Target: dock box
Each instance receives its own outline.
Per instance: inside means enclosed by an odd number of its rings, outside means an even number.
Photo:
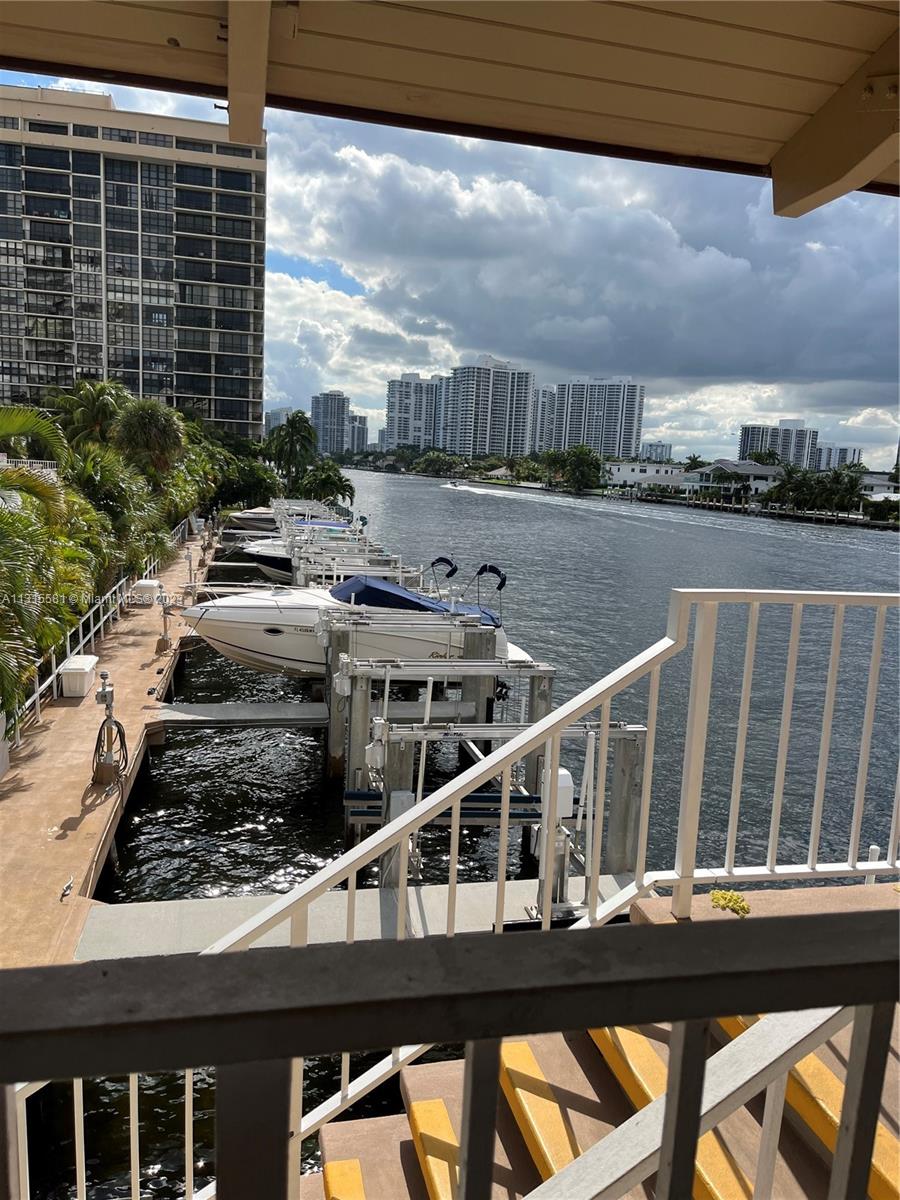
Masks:
[[[159,580],[148,578],[144,578],[135,581],[131,588],[131,594],[136,603],[144,605],[152,605],[157,599],[159,587]]]
[[[99,660],[96,655],[75,655],[68,658],[59,669],[62,697],[85,697],[92,691],[94,686],[96,666]]]

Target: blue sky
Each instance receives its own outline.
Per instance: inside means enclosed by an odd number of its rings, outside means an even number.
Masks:
[[[856,193],[795,221],[772,216],[770,184],[766,180],[612,160],[272,111],[267,113],[268,165],[266,404],[309,408],[309,397],[323,387],[342,387],[376,430],[382,422],[386,380],[402,371],[444,372],[482,352],[523,363],[534,371],[538,384],[559,382],[572,374],[630,374],[647,385],[644,436],[673,442],[676,453],[734,454],[740,422],[803,416],[824,441],[862,445],[869,466],[890,466],[897,448],[898,238],[896,200]],[[118,108],[223,121],[212,100],[0,72],[0,81],[112,92]]]

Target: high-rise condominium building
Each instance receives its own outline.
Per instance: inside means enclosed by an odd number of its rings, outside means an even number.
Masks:
[[[0,403],[44,402],[48,389],[71,387],[76,379],[119,379],[134,393],[193,410],[223,429],[251,437],[262,433],[263,321],[265,226],[265,149],[229,143],[223,125],[150,114],[117,111],[110,96],[3,85],[0,89]]]
[[[316,431],[318,452],[322,455],[332,455],[340,453],[348,448],[349,428],[349,398],[341,390],[333,389],[311,397],[311,422]]]
[[[821,471],[862,462],[863,450],[858,446],[839,446],[832,444],[819,442],[816,449],[815,469]]]
[[[472,365],[453,368],[450,376],[433,375],[429,380],[411,372],[387,383],[386,440],[389,450],[402,445],[414,445],[424,449],[432,446],[465,456],[491,454],[522,457],[531,451],[531,418],[534,375],[515,364],[483,355]]]
[[[647,442],[642,445],[640,458],[644,461],[653,462],[666,462],[672,460],[672,444],[659,441],[654,442]]]
[[[630,377],[592,378],[578,376],[557,385],[551,416],[549,411],[544,423],[545,433],[542,449],[566,449],[582,444],[607,457],[638,458],[640,448],[645,388]]]
[[[481,355],[475,365],[455,367],[443,389],[441,420],[442,445],[448,452],[467,456],[492,454],[511,457],[527,455],[530,450],[531,413],[534,384],[534,374],[513,363]]]
[[[816,469],[818,430],[805,428],[805,422],[801,419],[781,419],[777,426],[757,424],[741,425],[738,458],[742,461],[747,460],[750,454],[770,450],[774,451],[783,463],[790,463],[799,467]]]
[[[553,385],[543,385],[535,388],[533,393],[530,449],[532,453],[540,453],[552,445],[552,434],[555,415],[556,397],[556,389]]]
[[[348,420],[348,430],[347,449],[352,452],[359,453],[366,451],[368,442],[368,416],[350,413]]]
[[[436,374],[426,380],[416,373],[404,373],[397,379],[390,380],[387,385],[386,420],[386,445],[392,449],[406,444],[425,449],[439,445],[440,430],[435,428],[436,416],[440,409],[446,378]]]

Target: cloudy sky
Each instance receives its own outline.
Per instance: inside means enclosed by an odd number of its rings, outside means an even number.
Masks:
[[[854,194],[795,221],[771,216],[771,185],[765,180],[649,165],[270,111],[265,404],[304,407],[319,388],[341,387],[376,430],[383,422],[385,381],[400,371],[442,372],[483,352],[527,364],[539,383],[554,383],[573,374],[630,374],[647,384],[644,437],[673,442],[676,453],[733,454],[741,421],[801,417],[820,430],[820,440],[861,445],[870,467],[891,466],[898,441],[898,219],[895,199]],[[222,121],[212,101],[112,87],[117,106]],[[0,83],[63,83],[0,71]],[[98,86],[64,81],[66,87],[102,91]]]

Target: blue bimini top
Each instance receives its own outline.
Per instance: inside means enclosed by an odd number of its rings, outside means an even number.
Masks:
[[[452,612],[463,615],[479,615],[482,623],[497,628],[501,626],[500,618],[490,610],[472,604],[456,603],[451,607],[449,602],[422,595],[384,579],[357,575],[338,584],[330,589],[331,596],[339,601],[384,608],[446,614]]]

